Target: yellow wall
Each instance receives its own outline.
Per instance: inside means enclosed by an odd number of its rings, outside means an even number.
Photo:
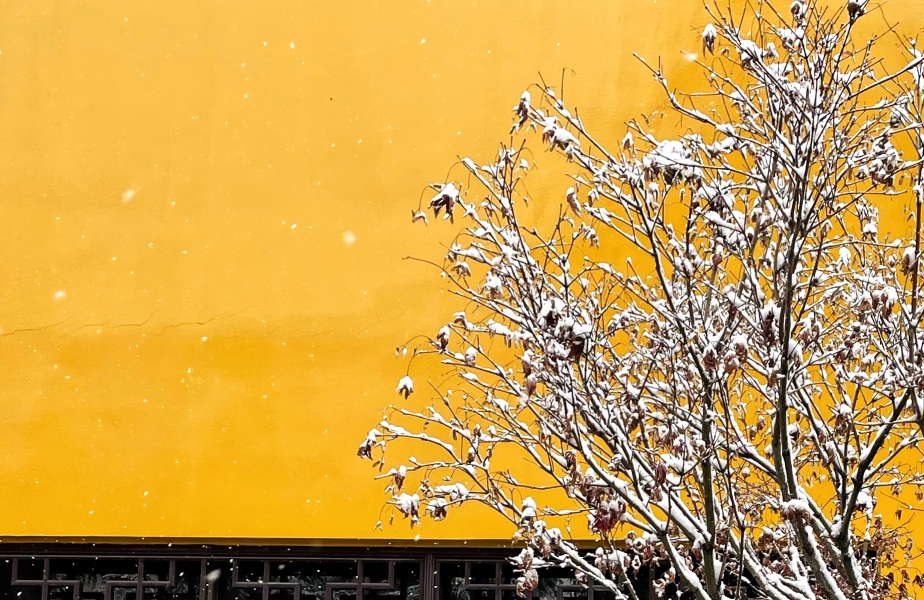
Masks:
[[[1,535],[219,536],[224,537],[505,537],[510,531],[488,518],[473,526],[456,518],[412,532],[405,524],[372,534],[384,496],[354,448],[389,401],[405,366],[393,358],[393,347],[421,331],[434,332],[452,310],[432,272],[402,256],[438,257],[449,228],[412,226],[408,217],[426,182],[443,178],[459,152],[487,159],[509,128],[511,106],[539,71],[558,82],[561,67],[569,67],[567,96],[606,139],[622,137],[620,122],[643,109],[662,106],[657,90],[630,52],[663,57],[680,84],[692,67],[680,52],[700,50],[694,27],[704,23],[699,0],[622,0],[533,2],[229,0],[3,0],[0,4],[0,524]],[[919,0],[892,0],[889,14],[918,19]],[[532,194],[557,210],[561,189],[534,185]]]

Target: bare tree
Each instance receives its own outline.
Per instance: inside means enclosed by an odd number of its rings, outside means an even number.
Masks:
[[[468,183],[437,183],[429,208],[461,228],[441,267],[465,308],[413,355],[434,354],[453,372],[453,392],[435,386],[435,404],[422,411],[393,406],[358,451],[383,468],[386,443],[409,439],[417,447],[406,465],[381,471],[396,510],[417,523],[421,513],[438,520],[468,501],[482,503],[509,518],[525,548],[517,558],[520,594],[535,588],[541,566],[562,565],[620,597],[635,596],[627,581],[644,565],[660,565],[657,589],[682,590],[698,600],[751,597],[781,600],[906,597],[912,594],[907,562],[913,550],[904,528],[924,477],[918,467],[924,420],[924,349],[919,261],[924,190],[924,55],[889,25],[880,9],[852,0],[838,7],[814,0],[797,0],[783,10],[770,1],[749,2],[742,11],[707,5],[712,22],[702,30],[706,92],[681,94],[673,90],[659,67],[649,67],[686,131],[678,137],[658,140],[643,122],[630,122],[625,139],[607,146],[543,82],[523,94],[516,108],[512,140],[489,165],[461,159]],[[548,150],[566,156],[571,182],[555,225],[542,231],[523,222],[529,131],[537,131]],[[600,547],[589,553],[553,524],[564,516],[585,515]],[[898,236],[880,231],[879,206],[905,209]],[[896,63],[876,55],[876,43],[886,38],[906,52]],[[875,36],[860,39],[854,25],[862,19],[884,23]],[[602,261],[601,239],[611,256],[630,255],[623,268]],[[405,376],[397,389],[407,399],[415,384]]]

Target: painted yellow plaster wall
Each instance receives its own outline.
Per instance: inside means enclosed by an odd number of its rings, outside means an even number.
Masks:
[[[230,0],[1,0],[0,13],[0,535],[184,536],[350,538],[499,538],[510,531],[488,516],[372,532],[384,497],[367,463],[355,458],[355,447],[389,401],[405,366],[393,359],[393,348],[418,332],[435,330],[453,309],[432,271],[402,256],[438,257],[448,228],[411,226],[408,214],[429,181],[442,179],[460,152],[487,159],[508,132],[511,106],[540,71],[555,82],[568,67],[567,97],[604,138],[621,138],[621,122],[643,110],[663,106],[654,84],[630,53],[662,58],[679,85],[693,70],[682,53],[700,50],[695,28],[705,22],[698,0],[537,1],[533,2]],[[556,212],[562,191],[539,180],[531,194]],[[891,0],[889,14],[920,21],[919,0]]]

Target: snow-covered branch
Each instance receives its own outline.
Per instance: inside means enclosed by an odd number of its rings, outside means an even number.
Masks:
[[[542,564],[566,566],[622,597],[630,597],[632,571],[660,564],[656,590],[683,590],[702,600],[756,596],[776,600],[908,597],[902,562],[912,549],[900,545],[901,511],[891,520],[877,505],[907,502],[903,491],[923,483],[914,465],[924,426],[924,348],[920,294],[921,210],[924,203],[924,59],[909,41],[905,60],[890,69],[867,40],[855,41],[854,25],[868,11],[864,1],[852,0],[836,11],[819,2],[798,0],[783,8],[761,1],[734,15],[718,5],[706,7],[713,21],[702,30],[707,93],[685,94],[673,89],[663,68],[645,62],[688,131],[660,140],[641,122],[629,122],[626,136],[612,143],[592,132],[545,82],[528,89],[514,108],[515,146],[502,146],[492,163],[463,158],[455,181],[437,182],[427,210],[451,222],[457,233],[442,269],[461,307],[414,355],[434,355],[453,383],[434,387],[435,404],[427,409],[392,408],[358,451],[380,466],[394,510],[417,523],[424,514],[440,521],[468,502],[482,503],[506,517],[527,549],[513,561],[522,572],[517,591],[528,593]],[[528,198],[525,191],[534,142],[568,161],[569,184],[558,198]],[[907,240],[885,233],[878,211],[884,202],[906,204]],[[385,447],[397,440],[420,450],[386,471]],[[536,225],[529,201],[561,206],[554,224]],[[595,535],[601,547],[588,555],[566,538]],[[422,393],[408,375],[399,381],[398,394]],[[586,515],[586,530],[568,519]],[[412,219],[426,221],[423,208]]]

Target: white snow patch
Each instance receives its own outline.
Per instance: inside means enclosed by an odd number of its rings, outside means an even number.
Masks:
[[[411,394],[414,390],[414,384],[412,379],[408,376],[403,376],[399,381],[398,386],[396,391],[400,394],[402,394],[406,397]],[[370,432],[370,436],[373,434]]]

